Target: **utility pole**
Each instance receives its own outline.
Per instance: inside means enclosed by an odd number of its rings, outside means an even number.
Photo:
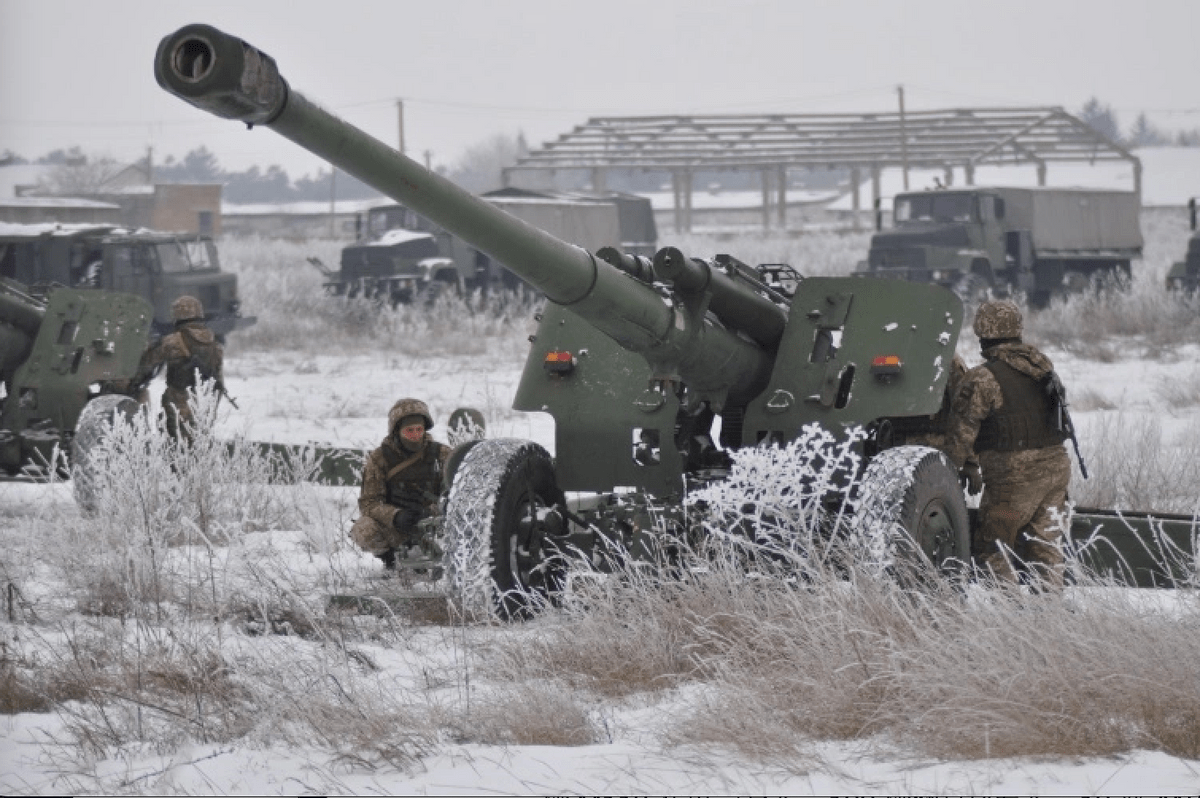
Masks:
[[[396,101],[398,117],[398,152],[405,155],[405,138],[404,115],[404,106],[402,98]]]
[[[432,150],[426,149],[423,153],[424,158],[425,166],[428,171],[432,171]]]
[[[146,168],[146,183],[151,186],[153,186],[153,145],[147,145]]]
[[[897,86],[899,102],[899,124],[901,151],[903,178],[903,187],[905,191],[909,190],[909,173],[907,144],[904,89],[902,85]]]

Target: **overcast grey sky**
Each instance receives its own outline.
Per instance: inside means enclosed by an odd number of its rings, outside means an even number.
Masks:
[[[280,164],[294,178],[315,172],[323,164],[274,134],[210,117],[159,90],[151,70],[157,41],[184,24],[204,21],[242,38],[273,56],[293,88],[390,144],[397,141],[396,99],[405,100],[407,149],[416,157],[430,150],[435,164],[451,164],[467,147],[497,133],[524,131],[532,146],[551,139],[590,116],[630,114],[874,111],[895,109],[901,83],[910,109],[964,106],[1060,105],[1074,112],[1092,95],[1113,107],[1125,129],[1142,110],[1165,130],[1200,128],[1200,81],[1197,69],[1200,0],[900,0],[840,2],[765,0],[398,0],[383,3],[360,0],[0,0],[0,147],[32,159],[58,148],[80,145],[86,152],[132,161],[153,145],[156,161],[206,145],[229,170]]]

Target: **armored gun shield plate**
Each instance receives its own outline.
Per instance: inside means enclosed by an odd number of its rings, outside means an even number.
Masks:
[[[830,429],[868,424],[875,419],[932,415],[940,408],[963,317],[963,303],[952,291],[933,285],[891,280],[815,277],[802,281],[794,298],[787,326],[768,388],[748,405],[742,443],[752,446],[767,436],[790,441],[806,423],[818,422]]]
[[[91,393],[91,387],[100,383],[132,377],[145,347],[152,318],[151,306],[143,299],[131,294],[68,289],[55,289],[49,296],[43,322],[27,359],[14,373],[10,395],[5,399],[4,420],[9,429],[25,429],[43,420],[59,430],[73,430],[80,414]]]

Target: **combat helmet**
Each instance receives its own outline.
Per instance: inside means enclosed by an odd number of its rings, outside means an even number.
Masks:
[[[388,431],[394,431],[399,423],[407,416],[420,416],[424,419],[426,431],[430,429],[435,425],[426,403],[414,398],[403,398],[394,404],[388,414]]]
[[[989,301],[980,305],[974,319],[973,328],[976,335],[981,339],[1000,339],[1019,338],[1022,334],[1022,316],[1020,310],[1014,303],[1007,301]]]
[[[202,303],[195,297],[188,295],[184,295],[177,298],[171,305],[172,315],[175,322],[183,322],[203,319],[205,314]]]

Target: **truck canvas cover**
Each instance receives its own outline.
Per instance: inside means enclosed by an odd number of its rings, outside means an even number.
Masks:
[[[1035,249],[1043,253],[1060,250],[1071,251],[1142,250],[1143,240],[1138,221],[1138,196],[1132,192],[1083,189],[1042,188],[997,188],[997,193],[1005,200],[1007,226],[1013,229],[1030,229]]]

